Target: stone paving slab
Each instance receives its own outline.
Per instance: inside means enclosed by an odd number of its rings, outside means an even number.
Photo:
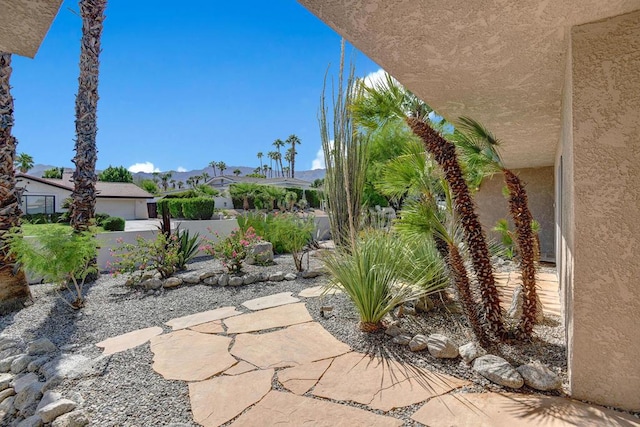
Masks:
[[[234,427],[276,426],[287,426],[342,427],[395,427],[404,425],[401,420],[376,414],[360,409],[330,402],[277,391],[271,391],[261,401],[230,425]]]
[[[229,421],[241,413],[247,408],[262,399],[271,389],[274,370],[270,369],[246,373],[235,376],[221,376],[208,380],[189,384],[189,393],[194,420],[201,425],[207,427],[216,427]],[[270,425],[268,424],[255,424],[259,425]]]
[[[153,337],[163,333],[163,329],[160,327],[151,327],[149,328],[141,329],[103,340],[95,345],[103,349],[103,355],[109,355],[124,351],[144,344]]]
[[[257,369],[257,367],[248,363],[249,362],[241,361],[240,362],[223,372],[226,375],[237,375],[252,371]]]
[[[311,389],[317,383],[319,379],[325,372],[330,365],[333,359],[327,359],[285,369],[278,372],[278,380],[285,388],[298,395],[302,395]]]
[[[439,374],[423,369],[376,357],[371,357],[361,353],[352,352],[335,358],[316,386],[312,393],[316,396],[337,400],[351,401],[367,405],[372,408],[387,411],[421,402],[471,383],[443,374]]]
[[[247,308],[254,311],[299,302],[300,300],[292,296],[292,292],[284,292],[280,293],[245,301],[242,305]]]
[[[167,379],[190,381],[198,381],[207,379],[227,369],[238,362],[229,354],[228,349],[231,339],[223,336],[200,333],[188,330],[180,330],[164,335],[157,336],[151,339],[151,350],[154,354],[153,361],[153,369]]]
[[[165,324],[169,326],[174,330],[184,329],[193,326],[242,314],[242,312],[236,310],[235,307],[227,306],[229,307],[223,307],[178,318],[172,319]]]
[[[316,321],[291,326],[285,329],[261,334],[240,334],[236,336],[234,345],[231,349],[231,354],[262,369],[281,367],[290,367],[325,359],[346,353],[351,350],[348,345],[339,341],[328,332]]]
[[[188,329],[198,332],[202,333],[213,334],[224,333],[224,329],[221,320],[215,320],[213,321],[189,327]]]
[[[453,394],[437,397],[428,402],[412,416],[414,420],[431,427],[465,426],[492,427],[534,427],[543,426],[547,427],[564,426],[640,426],[640,420],[629,415],[593,405],[589,405],[567,398],[539,395],[484,393],[466,394]]]
[[[308,322],[313,320],[303,303],[285,305],[249,313],[229,318],[224,321],[228,334],[252,332]]]
[[[322,285],[318,285],[320,286],[310,287],[303,290],[298,294],[299,297],[310,298],[320,297],[323,296],[323,292],[325,291],[326,287]],[[334,288],[327,291],[324,295],[333,295],[338,294],[343,292],[339,289]]]

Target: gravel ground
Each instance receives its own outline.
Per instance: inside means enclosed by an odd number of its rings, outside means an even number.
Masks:
[[[163,324],[171,319],[223,306],[235,306],[246,312],[239,304],[253,298],[288,291],[296,294],[303,289],[325,283],[326,277],[275,283],[262,283],[239,287],[184,286],[149,295],[143,291],[124,286],[125,278],[102,275],[97,282],[86,289],[86,307],[80,311],[72,311],[58,298],[52,285],[38,285],[31,287],[36,303],[14,315],[0,317],[0,327],[5,335],[20,337],[26,342],[45,336],[65,351],[99,359],[102,353],[95,345],[99,341],[140,328],[162,326],[167,333],[171,330]],[[77,391],[84,400],[82,406],[96,426],[159,426],[175,424],[193,426],[186,382],[165,380],[151,369],[153,355],[146,345],[101,359],[102,375],[64,383],[56,389],[68,396]],[[504,390],[472,372],[461,360],[441,360],[431,357],[428,352],[412,353],[408,349],[391,343],[391,339],[382,333],[366,334],[357,329],[358,316],[344,294],[306,300],[309,313],[332,334],[358,351],[400,359],[412,364],[470,380],[475,384],[465,391]],[[530,344],[502,344],[496,351],[516,365],[540,359],[561,375],[566,385],[566,360],[563,329],[559,318],[548,317],[543,324],[536,327],[536,337]],[[436,301],[436,308],[427,314],[402,318],[403,326],[416,333],[444,333],[460,345],[468,342],[470,335],[468,326],[451,301]],[[276,257],[276,264],[268,267],[247,266],[246,271],[294,272],[291,256]],[[220,269],[220,263],[210,259],[199,259],[189,265],[189,270]],[[408,417],[419,408],[419,404],[388,413],[406,421],[404,425],[415,425]],[[320,307],[324,305],[334,306],[332,317],[321,317]],[[311,267],[320,267],[319,259],[311,256]]]

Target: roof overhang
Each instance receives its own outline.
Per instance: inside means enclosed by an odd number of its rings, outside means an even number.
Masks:
[[[0,51],[34,58],[60,7],[62,0],[0,0]]]
[[[446,118],[454,122],[462,115],[470,116],[486,125],[503,143],[502,153],[507,166],[513,168],[553,165],[561,127],[561,103],[570,33],[572,27],[640,9],[640,0],[608,0],[525,1],[453,0],[449,1],[381,0],[297,0],[381,66]]]

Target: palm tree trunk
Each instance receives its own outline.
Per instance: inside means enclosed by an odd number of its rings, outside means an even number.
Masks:
[[[413,117],[408,117],[406,121],[415,134],[421,138],[426,149],[443,170],[447,181],[451,189],[455,201],[454,208],[460,219],[471,257],[473,266],[479,285],[483,308],[483,314],[487,324],[492,333],[500,339],[506,338],[506,331],[502,319],[499,294],[496,287],[490,260],[489,252],[483,232],[475,210],[474,205],[457,159],[454,145],[446,140],[423,121]]]
[[[536,282],[535,278],[536,270],[535,261],[536,257],[535,238],[532,229],[532,216],[528,206],[528,198],[521,180],[511,170],[503,169],[504,178],[509,192],[509,208],[516,230],[516,239],[520,256],[520,263],[524,292],[522,315],[517,328],[517,333],[523,338],[529,338],[533,331],[533,326],[536,322],[537,300]]]
[[[19,193],[16,187],[14,164],[16,153],[16,140],[11,133],[13,122],[13,99],[10,92],[11,54],[0,53],[0,313],[4,314],[7,311],[20,308],[25,301],[31,298],[30,290],[24,272],[15,266],[15,258],[9,254],[9,249],[6,245],[9,231],[14,227],[19,227],[20,223],[21,211],[19,205]]]
[[[95,168],[97,157],[96,141],[97,129],[97,107],[98,97],[99,58],[106,0],[80,0],[80,10],[83,23],[81,45],[79,87],[76,99],[76,139],[75,148],[76,154],[73,161],[77,167],[73,175],[74,185],[74,190],[72,194],[73,202],[70,220],[72,225],[76,231],[86,231],[95,215],[96,190],[95,185],[97,179]]]

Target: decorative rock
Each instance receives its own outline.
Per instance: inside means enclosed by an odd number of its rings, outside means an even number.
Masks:
[[[200,279],[200,275],[199,275],[195,273],[190,273],[192,274],[188,274],[181,276],[183,280],[183,283],[190,284],[199,284],[201,280]]]
[[[23,354],[23,353],[19,347],[11,347],[1,351],[0,352],[0,361],[9,357],[21,354]]]
[[[458,351],[465,362],[469,364],[478,357],[483,356],[487,354],[484,349],[474,342],[471,342],[459,347]]]
[[[11,396],[15,395],[15,390],[12,388],[8,388],[0,392],[0,402],[4,401],[6,399]]]
[[[434,305],[434,304],[430,297],[428,296],[423,296],[418,299],[414,304],[415,310],[418,312],[428,312],[433,309]]]
[[[29,363],[27,367],[27,371],[30,372],[34,372],[39,370],[44,364],[50,360],[50,356],[42,356],[38,358]]]
[[[47,363],[41,368],[41,372],[47,380],[51,380],[53,378],[58,378],[77,379],[85,376],[92,375],[95,371],[92,359],[82,355],[76,354],[65,354]]]
[[[229,276],[228,285],[231,286],[240,286],[244,284],[244,280],[243,277],[231,276],[230,278]]]
[[[455,358],[459,356],[458,348],[451,339],[444,335],[440,334],[430,334],[427,340],[427,347],[430,354],[435,357],[440,358]]]
[[[67,399],[60,399],[49,404],[43,407],[37,411],[37,413],[45,423],[51,422],[56,418],[61,415],[67,413],[71,411],[76,408],[76,403],[71,400]]]
[[[395,337],[402,334],[406,334],[406,331],[401,328],[398,323],[399,322],[394,322],[389,325],[385,331],[385,334],[391,336],[391,337]]]
[[[562,382],[559,376],[552,371],[546,366],[538,362],[534,362],[515,368],[523,378],[526,385],[532,388],[543,391],[554,390],[560,389],[562,385]]]
[[[38,376],[34,373],[30,373],[17,378],[14,381],[13,387],[16,393],[20,392],[26,388],[31,384],[39,381]]]
[[[417,334],[419,335],[416,335],[410,340],[409,345],[410,350],[414,352],[423,350],[428,347],[427,346],[427,342],[428,338],[421,334]]]
[[[17,424],[17,427],[42,427],[43,425],[42,419],[37,415],[33,415],[23,420],[23,421]]]
[[[160,279],[152,278],[141,282],[141,286],[142,286],[147,290],[155,290],[160,289],[163,285],[162,281]]]
[[[80,410],[76,410],[62,415],[55,419],[51,425],[51,427],[83,427],[89,424],[89,420],[87,416],[84,412]]]
[[[199,277],[200,281],[203,282],[207,279],[215,276],[217,277],[219,273],[218,273],[214,271],[208,271],[200,274]]]
[[[21,355],[12,361],[11,366],[11,372],[15,374],[21,373],[26,370],[28,365],[34,360],[34,357],[27,355]]]
[[[37,404],[36,412],[42,408],[55,401],[62,399],[62,395],[60,393],[52,391],[45,391],[42,398],[38,405]]]
[[[256,273],[256,277],[258,282],[265,282],[269,280],[269,273],[264,271]]]
[[[307,279],[315,278],[320,276],[325,273],[324,272],[320,270],[307,270],[303,272],[302,273],[302,278]]]
[[[57,351],[57,348],[48,338],[44,337],[32,342],[28,345],[27,352],[28,355],[40,355]]]
[[[183,281],[184,280],[179,277],[171,277],[166,279],[163,285],[164,288],[171,288],[176,287],[182,285]]]
[[[274,255],[273,254],[273,245],[269,242],[260,242],[253,245],[249,251],[245,260],[246,265],[261,264],[265,264],[273,262]]]
[[[6,373],[10,371],[12,362],[17,358],[21,356],[23,354],[17,354],[19,355],[14,355],[6,358],[0,361],[0,372],[2,373]]]
[[[524,383],[522,376],[504,359],[498,356],[493,355],[489,355],[481,356],[475,359],[473,365],[473,369],[481,375],[493,382],[507,387],[516,388],[522,387]]]
[[[405,334],[401,334],[394,337],[393,336],[392,342],[396,344],[403,345],[408,345],[412,339],[413,338],[411,335]]]
[[[507,316],[513,319],[520,319],[522,315],[524,292],[523,285],[519,284],[514,288],[513,294],[513,298],[510,306],[507,312]],[[536,323],[541,323],[544,319],[543,306],[539,295],[536,295]]]
[[[32,415],[35,410],[37,404],[42,396],[42,388],[45,383],[36,381],[31,383],[16,394],[14,402],[14,407],[25,415]]]
[[[3,373],[1,374],[0,375],[0,391],[7,389],[10,385],[10,382],[13,380],[14,376],[8,373]]]
[[[155,272],[151,271],[148,271],[144,272],[140,279],[141,282],[151,279],[155,278]]]
[[[223,287],[228,285],[229,281],[229,275],[225,273],[224,273],[222,274],[221,274],[218,280],[218,285]]]
[[[296,274],[292,273],[289,273],[284,276],[285,281],[286,280],[289,281],[293,281],[297,279],[297,278]]]
[[[3,351],[10,348],[17,347],[19,343],[19,339],[13,338],[6,336],[0,336],[0,351]]]
[[[257,280],[256,276],[251,274],[248,274],[243,277],[243,283],[244,285],[248,285],[256,282]]]
[[[11,414],[9,415],[15,414],[16,410],[14,406],[15,396],[10,396],[2,401],[1,403],[0,401],[0,417],[5,418],[3,417],[7,414]]]
[[[207,285],[214,286],[218,285],[219,277],[214,275],[206,278],[202,281]]]
[[[284,280],[284,276],[283,272],[279,271],[270,275],[269,280],[269,281],[278,282],[282,281]]]
[[[406,315],[415,316],[417,312],[413,305],[406,304],[402,306],[402,314],[406,316]]]

